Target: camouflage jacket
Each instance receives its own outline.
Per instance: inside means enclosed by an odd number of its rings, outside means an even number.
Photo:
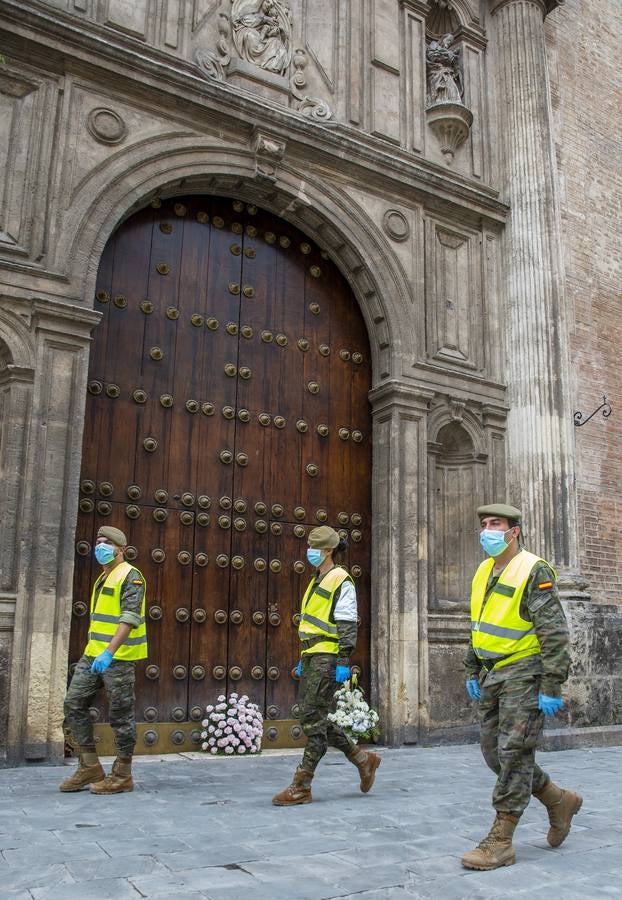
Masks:
[[[557,697],[561,695],[561,684],[567,680],[570,660],[569,647],[569,634],[566,619],[560,600],[555,576],[548,564],[541,562],[535,566],[531,573],[521,601],[520,614],[522,618],[533,623],[541,648],[541,653],[490,671],[486,676],[487,683],[492,684],[511,678],[532,674],[542,674],[540,688],[545,695]],[[471,645],[465,657],[464,664],[468,678],[478,678],[482,667]],[[499,576],[491,574],[488,581],[486,599]],[[540,584],[551,584],[550,588],[539,588]]]

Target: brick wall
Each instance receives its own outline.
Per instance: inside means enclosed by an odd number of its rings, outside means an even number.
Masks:
[[[569,387],[575,408],[589,414],[607,393],[614,410],[609,420],[599,415],[580,429],[575,427],[581,571],[589,580],[593,601],[622,604],[622,309],[622,58],[620,53],[622,29],[622,2],[618,0],[570,0],[548,17],[546,28],[556,132],[567,301],[570,313],[573,382]]]

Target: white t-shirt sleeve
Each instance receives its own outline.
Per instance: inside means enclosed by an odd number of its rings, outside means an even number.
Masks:
[[[358,617],[357,606],[356,592],[354,584],[350,581],[346,579],[341,586],[339,598],[335,606],[334,615],[335,621],[356,621]]]

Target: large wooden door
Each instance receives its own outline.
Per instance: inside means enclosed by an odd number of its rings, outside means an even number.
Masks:
[[[87,636],[89,591],[98,569],[91,554],[97,529],[103,523],[119,526],[128,536],[127,558],[141,568],[147,579],[149,658],[137,676],[137,716],[141,723],[137,752],[191,749],[205,705],[222,692],[244,692],[261,705],[268,719],[266,745],[299,742],[300,730],[290,721],[296,716],[297,611],[311,571],[306,561],[306,534],[323,522],[347,532],[350,547],[345,559],[357,584],[361,623],[355,660],[364,686],[369,683],[370,619],[370,486],[371,482],[370,353],[363,320],[350,288],[335,267],[308,238],[277,217],[236,200],[204,197],[181,197],[152,204],[123,223],[109,241],[100,265],[95,305],[103,314],[91,351],[81,479],[70,661],[79,659]],[[103,696],[91,710],[96,722],[106,720]]]

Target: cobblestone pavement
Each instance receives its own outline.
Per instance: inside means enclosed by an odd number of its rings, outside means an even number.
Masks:
[[[545,809],[533,800],[516,833],[517,865],[490,872],[469,872],[460,866],[460,856],[486,833],[493,817],[489,802],[493,781],[475,745],[425,749],[380,750],[384,759],[371,794],[360,794],[356,769],[333,751],[321,763],[313,785],[313,804],[291,808],[274,808],[269,801],[273,793],[287,785],[299,756],[298,752],[267,753],[258,758],[207,758],[197,753],[135,761],[135,793],[106,797],[58,793],[58,783],[69,771],[68,767],[38,767],[0,770],[0,896],[44,900],[92,900],[150,897],[225,900],[326,900],[333,898],[388,900],[531,897],[537,892],[550,900],[622,896],[622,747],[540,754],[540,762],[559,784],[576,789],[584,795],[584,805],[565,844],[555,851],[547,847]]]

